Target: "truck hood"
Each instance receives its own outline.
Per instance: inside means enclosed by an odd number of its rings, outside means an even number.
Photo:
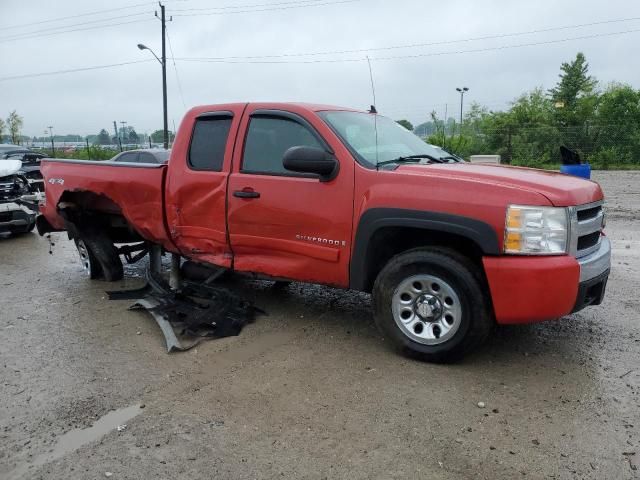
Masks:
[[[21,169],[23,163],[19,160],[2,159],[0,162],[0,177],[3,177],[15,174],[17,172]]]
[[[505,186],[518,188],[542,194],[555,206],[566,206],[579,205],[594,202],[603,199],[603,194],[599,185],[595,182],[577,177],[550,171],[528,168],[497,165],[462,163],[453,163],[451,164],[437,164],[421,165],[411,164],[401,165],[395,172],[403,174],[437,176],[470,181],[490,183],[499,186]]]

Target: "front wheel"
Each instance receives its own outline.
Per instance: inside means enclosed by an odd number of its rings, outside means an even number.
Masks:
[[[450,362],[459,359],[486,339],[493,325],[490,302],[479,268],[466,258],[449,249],[421,249],[406,251],[392,258],[382,270],[376,279],[373,290],[374,317],[377,325],[396,347],[408,355],[432,362]]]

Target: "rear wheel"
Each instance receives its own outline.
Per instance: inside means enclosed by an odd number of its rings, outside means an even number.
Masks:
[[[93,231],[82,231],[79,237],[75,241],[83,268],[87,274],[92,279],[97,279],[102,278],[107,281],[114,281],[121,280],[124,275],[123,266],[116,248],[110,240],[110,239]]]
[[[432,362],[448,362],[457,360],[483,342],[487,337],[493,325],[490,304],[479,268],[466,258],[449,249],[416,249],[401,254],[391,259],[377,277],[373,291],[374,317],[378,326],[396,347],[408,355]]]
[[[80,259],[81,264],[84,271],[90,279],[97,279],[102,277],[102,270],[97,260],[93,254],[89,249],[83,239],[75,239],[75,243]]]

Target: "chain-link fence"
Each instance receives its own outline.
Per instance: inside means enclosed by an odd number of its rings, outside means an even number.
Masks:
[[[462,132],[449,130],[445,132],[433,133],[426,141],[443,146],[450,151],[467,158],[472,155],[481,154],[492,154],[501,155],[502,162],[535,167],[561,164],[560,146],[565,146],[578,152],[584,162],[588,162],[598,168],[620,167],[640,165],[640,132],[622,125],[594,125],[586,124],[581,126],[562,127],[544,125],[486,130],[463,127]]]

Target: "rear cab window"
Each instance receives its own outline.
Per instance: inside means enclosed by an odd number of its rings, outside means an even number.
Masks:
[[[205,115],[197,118],[194,127],[188,154],[188,166],[193,170],[215,171],[219,172],[222,171],[223,164],[227,141],[232,121],[232,115],[228,113]]]

